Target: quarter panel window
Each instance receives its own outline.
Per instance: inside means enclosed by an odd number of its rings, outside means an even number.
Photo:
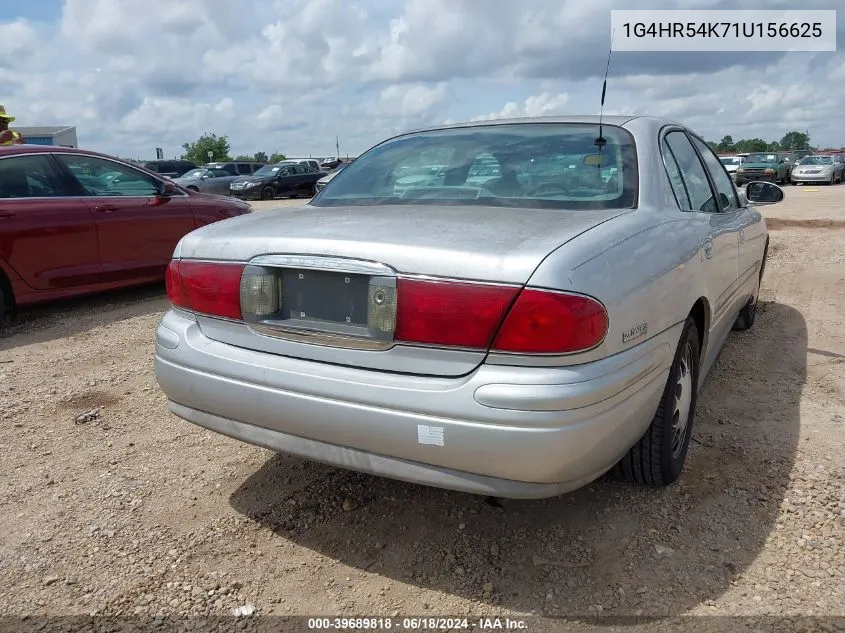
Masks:
[[[691,211],[692,207],[680,169],[676,160],[665,140],[662,144],[662,152],[664,161],[672,188],[680,208],[685,211]]]
[[[719,210],[703,165],[690,141],[684,132],[674,131],[666,134],[665,141],[676,161],[689,199],[692,211],[711,213],[718,212]]]

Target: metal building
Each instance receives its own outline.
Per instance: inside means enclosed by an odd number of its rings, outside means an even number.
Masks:
[[[78,147],[76,128],[75,126],[54,126],[20,127],[15,126],[11,128],[21,134],[27,144],[47,145],[52,146],[70,147],[74,148]]]

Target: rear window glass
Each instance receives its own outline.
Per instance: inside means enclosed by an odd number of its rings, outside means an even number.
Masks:
[[[601,132],[606,144],[600,149],[594,144],[599,132],[597,124],[568,124],[530,123],[522,124],[486,125],[409,134],[380,144],[357,159],[334,178],[331,187],[321,191],[310,203],[315,206],[433,204],[575,209],[629,208],[636,204],[638,179],[634,141],[629,132],[606,124]]]

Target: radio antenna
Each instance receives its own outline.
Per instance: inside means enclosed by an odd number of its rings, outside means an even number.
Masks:
[[[601,105],[599,123],[599,136],[595,139],[594,144],[599,148],[599,152],[606,144],[606,140],[602,134],[602,129],[603,109],[605,102],[608,75],[612,51],[612,45],[615,32],[615,28],[614,28],[611,35],[611,42],[607,60],[606,69],[602,88],[601,99]]]

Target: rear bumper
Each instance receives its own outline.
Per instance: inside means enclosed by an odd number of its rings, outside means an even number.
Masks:
[[[465,492],[517,498],[544,498],[579,488],[611,468],[648,427],[662,393],[680,328],[674,328],[622,354],[593,363],[567,367],[529,368],[483,365],[467,376],[456,378],[428,378],[334,366],[243,349],[207,339],[193,318],[171,310],[164,316],[156,332],[155,370],[159,384],[169,399],[171,412],[197,425],[252,444],[357,471]]]

